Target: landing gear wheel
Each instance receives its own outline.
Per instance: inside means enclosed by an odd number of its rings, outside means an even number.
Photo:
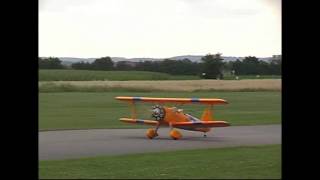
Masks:
[[[170,131],[170,135],[172,139],[177,140],[181,138],[182,136],[182,134],[177,130],[174,129]]]
[[[146,135],[149,139],[153,139],[154,137],[158,136],[158,134],[155,129],[151,129],[153,128],[149,129],[148,129],[146,133]]]
[[[208,135],[204,134],[203,137],[206,138],[207,136]]]

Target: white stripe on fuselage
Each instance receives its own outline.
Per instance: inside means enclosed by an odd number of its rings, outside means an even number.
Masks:
[[[200,122],[201,120],[197,118],[192,116],[189,114],[185,114],[188,118],[190,121],[195,122]]]

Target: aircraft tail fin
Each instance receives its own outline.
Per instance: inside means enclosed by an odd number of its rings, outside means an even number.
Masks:
[[[213,108],[212,106],[208,106],[204,111],[201,117],[201,120],[204,121],[214,121],[213,114]]]

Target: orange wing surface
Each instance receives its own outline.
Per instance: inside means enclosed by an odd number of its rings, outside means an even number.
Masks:
[[[173,127],[180,128],[201,128],[218,127],[223,127],[230,126],[230,124],[224,121],[199,121],[195,122],[177,122],[171,123],[172,128]]]
[[[158,125],[158,122],[153,120],[148,120],[138,119],[124,118],[120,118],[120,121],[128,123],[144,124],[147,125]]]
[[[116,97],[117,100],[132,102],[140,102],[159,103],[170,103],[189,104],[193,103],[206,104],[225,104],[229,103],[225,100],[221,99],[216,99],[210,98],[212,99],[206,98],[161,98],[143,97],[128,97],[122,96],[120,97]]]

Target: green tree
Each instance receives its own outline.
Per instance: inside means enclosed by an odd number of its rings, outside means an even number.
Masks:
[[[134,69],[136,70],[143,71],[148,71],[161,72],[160,68],[159,68],[161,64],[161,62],[159,61],[140,61],[139,63],[138,61]]]
[[[232,70],[234,70],[234,75],[240,75],[244,74],[245,70],[245,67],[243,65],[242,60],[241,62],[238,58],[235,62],[232,62]]]
[[[168,74],[174,73],[172,74],[177,74],[178,68],[176,63],[175,60],[165,59],[164,60],[159,62],[159,67],[155,68],[155,71],[157,68],[159,72],[170,73]]]
[[[112,70],[113,68],[113,64],[114,64],[111,58],[109,57],[101,57],[103,58],[99,58],[95,60],[92,64],[92,69],[97,70]]]
[[[124,70],[122,71],[130,70],[134,69],[134,66],[130,65],[129,62],[125,61],[121,61],[117,62],[116,66],[116,70]]]
[[[74,69],[88,70],[92,68],[91,64],[89,62],[85,62],[81,61],[82,62],[77,62],[72,64],[71,67]]]
[[[148,61],[138,62],[134,68],[133,69],[137,70],[146,71],[161,72],[168,73],[174,75],[199,75],[201,70],[200,65],[200,63],[193,62],[186,58],[181,60],[177,60],[165,59],[161,61]]]
[[[206,79],[215,79],[220,78],[218,79],[223,79],[222,69],[224,65],[223,60],[220,53],[216,53],[218,54],[210,55],[212,54],[207,54],[207,55],[201,58],[201,59],[203,66],[202,73],[202,77]]]
[[[245,67],[246,71],[245,74],[250,75],[254,75],[261,74],[261,68],[260,68],[262,63],[260,63],[259,59],[254,56],[248,56],[243,59],[243,63],[246,68]]]
[[[53,57],[45,58],[41,58],[39,57],[38,61],[39,69],[62,69],[63,67],[62,63],[61,65],[61,60],[59,58]]]
[[[275,75],[281,75],[282,65],[282,60],[280,59],[273,59],[272,61],[271,59],[270,65],[271,73]]]

